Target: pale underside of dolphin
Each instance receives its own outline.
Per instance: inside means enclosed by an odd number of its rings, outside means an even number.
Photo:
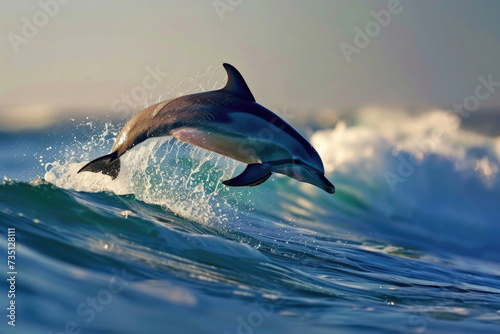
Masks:
[[[257,103],[240,73],[231,64],[223,64],[228,76],[227,84],[221,89],[174,98],[148,107],[129,120],[119,134],[110,154],[98,158],[90,162],[78,171],[102,172],[115,179],[120,171],[120,157],[138,144],[152,137],[172,136],[180,140],[229,157],[247,164],[246,169],[239,175],[222,183],[228,186],[255,186],[264,182],[274,173],[283,174],[303,182],[312,184],[333,195],[335,188],[325,176],[323,164],[318,154],[309,142],[290,125],[271,111]]]

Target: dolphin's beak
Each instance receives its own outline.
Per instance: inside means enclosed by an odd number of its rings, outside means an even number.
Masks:
[[[302,168],[301,171],[301,177],[302,177],[300,181],[304,182],[309,183],[318,187],[331,194],[335,194],[335,187],[322,173]]]

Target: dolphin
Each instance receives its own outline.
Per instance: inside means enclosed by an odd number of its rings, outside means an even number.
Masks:
[[[254,186],[264,183],[273,173],[280,173],[300,181],[312,184],[331,194],[335,193],[335,187],[324,175],[324,167],[321,159],[316,151],[308,141],[290,125],[271,111],[257,103],[241,74],[231,64],[223,63],[228,78],[226,84],[222,89],[183,96],[167,100],[148,107],[130,119],[125,125],[117,137],[110,154],[98,158],[85,165],[78,173],[86,171],[97,173],[101,172],[115,179],[120,171],[120,157],[140,143],[152,137],[171,136],[177,139],[218,153],[247,164],[245,170],[237,176],[222,182],[228,186]]]

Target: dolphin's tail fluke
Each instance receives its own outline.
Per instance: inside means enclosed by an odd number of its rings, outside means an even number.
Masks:
[[[98,158],[90,162],[78,171],[78,173],[86,171],[97,173],[101,172],[112,177],[114,180],[118,175],[120,171],[120,161],[116,151],[109,154]]]

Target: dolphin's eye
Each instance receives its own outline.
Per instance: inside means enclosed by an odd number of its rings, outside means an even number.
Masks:
[[[302,164],[302,160],[298,159],[294,159],[294,163],[297,164]]]

